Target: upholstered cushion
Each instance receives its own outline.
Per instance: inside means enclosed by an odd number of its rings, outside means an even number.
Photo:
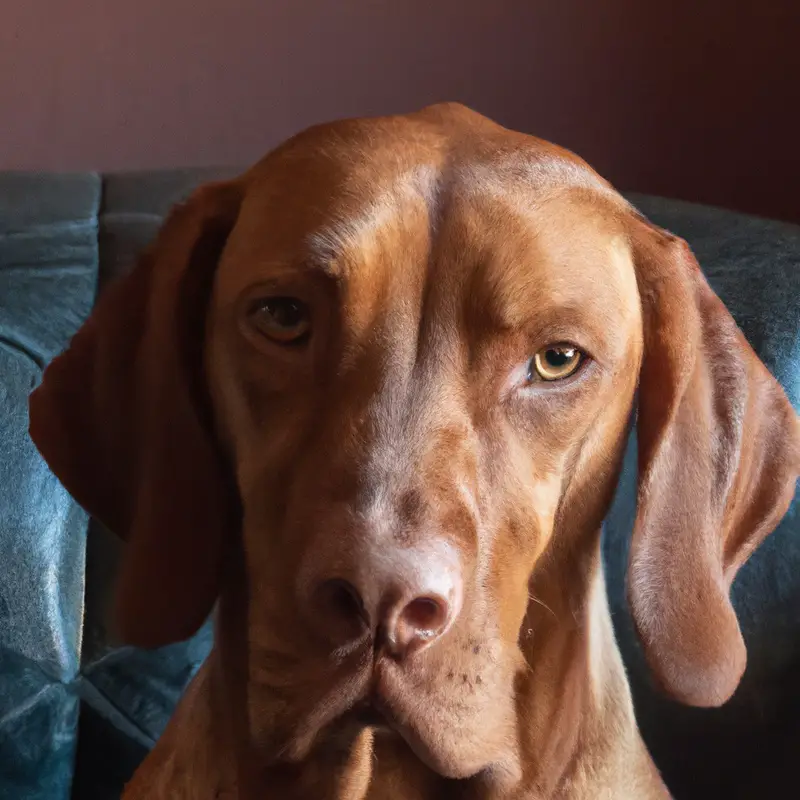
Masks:
[[[41,377],[42,368],[64,345],[92,308],[97,278],[97,214],[100,198],[100,177],[90,174],[60,176],[24,174],[1,174],[0,179],[0,705],[0,798],[56,800],[69,797],[77,732],[78,707],[74,682],[78,672],[82,631],[83,593],[86,517],[52,475],[27,436],[27,397]]]

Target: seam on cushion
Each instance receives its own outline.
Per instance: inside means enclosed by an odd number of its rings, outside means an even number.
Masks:
[[[81,676],[76,682],[78,686],[78,694],[80,698],[112,724],[119,728],[112,716],[107,712],[111,710],[118,720],[124,722],[129,730],[123,732],[130,736],[145,747],[152,748],[155,744],[156,740],[114,702],[86,676]]]
[[[96,303],[99,290],[101,265],[100,246],[101,211],[104,203],[105,179],[101,173],[93,171],[92,176],[97,182],[97,190],[90,218],[93,222],[94,230],[94,284],[92,288],[91,304],[89,310],[90,316]],[[80,671],[83,660],[83,653],[85,637],[87,590],[86,569],[91,521],[91,516],[87,514],[83,540],[84,544],[82,582],[82,600],[79,615],[77,650],[77,680],[80,680]]]
[[[97,300],[102,282],[103,264],[103,249],[101,238],[105,222],[104,221],[108,214],[107,207],[107,196],[108,176],[105,172],[100,175],[100,186],[99,201],[97,211],[97,277],[95,291],[95,303]]]
[[[59,276],[82,275],[92,270],[92,266],[88,267],[75,263],[75,258],[68,258],[63,263],[59,263],[53,260],[46,264],[38,262],[24,262],[16,261],[12,264],[1,267],[4,276],[16,272],[21,272],[27,274],[36,273],[57,272]]]
[[[9,239],[16,238],[34,239],[44,235],[68,231],[81,230],[95,224],[97,219],[97,213],[96,209],[85,218],[77,220],[67,220],[44,223],[33,223],[20,228],[6,228],[0,233],[0,237]]]
[[[41,353],[34,352],[33,350],[12,337],[0,335],[0,346],[10,351],[13,355],[23,357],[33,364],[37,369],[40,376],[45,364],[45,359]]]
[[[83,676],[90,677],[92,672],[96,669],[108,665],[112,665],[134,652],[136,648],[130,645],[120,644],[122,645],[109,646],[109,649],[101,655],[93,660],[88,664],[83,664],[81,668]]]
[[[32,708],[43,696],[52,691],[54,687],[60,685],[55,681],[42,687],[24,700],[23,702],[17,704],[8,712],[4,715],[0,717],[0,727],[4,726]]]
[[[98,180],[98,190],[95,201],[92,218],[93,218],[95,235],[94,240],[95,248],[95,262],[96,266],[94,291],[92,301],[92,308],[96,302],[100,280],[101,265],[100,242],[101,217],[104,204],[105,190],[105,178],[103,174],[96,172],[92,174]]]
[[[93,172],[92,176],[97,180],[97,193],[95,197],[91,218],[94,223],[94,283],[89,311],[90,316],[96,303],[100,285],[100,218],[104,203],[106,184],[105,178],[101,172]],[[92,519],[91,515],[87,514],[83,540],[83,590],[81,599],[80,620],[78,627],[78,671],[77,680],[81,680],[80,672],[83,661],[83,649],[85,640],[86,618],[86,563],[89,552],[89,539]]]
[[[105,224],[107,220],[116,221],[140,221],[161,223],[164,219],[164,215],[153,212],[119,211],[104,211],[102,214],[101,224]]]
[[[79,680],[81,664],[83,658],[84,634],[86,619],[86,568],[91,517],[87,514],[83,534],[83,558],[81,603],[77,628],[76,654],[77,658],[77,680]],[[93,171],[92,176],[97,182],[98,190],[96,194],[90,219],[94,222],[94,261],[95,269],[92,299],[89,314],[95,304],[98,292],[100,268],[99,234],[100,228],[100,210],[102,206],[104,186],[104,182],[101,174]],[[73,497],[73,502],[78,505]]]

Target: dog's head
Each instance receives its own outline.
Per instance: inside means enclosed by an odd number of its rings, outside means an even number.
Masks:
[[[311,129],[288,141],[236,181],[203,187],[170,215],[154,245],[131,274],[110,289],[31,399],[31,434],[56,473],[81,504],[129,542],[117,602],[121,630],[133,644],[158,645],[191,635],[233,579],[247,598],[247,667],[252,735],[288,757],[301,758],[329,722],[357,718],[363,703],[386,716],[425,762],[445,776],[466,776],[500,760],[515,732],[518,677],[542,652],[535,610],[546,605],[557,619],[579,622],[601,523],[613,492],[637,388],[641,491],[629,573],[629,596],[642,643],[656,677],[674,697],[699,706],[723,703],[735,689],[745,665],[745,647],[727,594],[738,567],[777,523],[791,501],[800,461],[797,416],[703,277],[686,244],[649,224],[580,159],[549,144],[502,128],[460,106],[436,106],[408,116],[342,122]],[[230,570],[232,549],[244,567]]]

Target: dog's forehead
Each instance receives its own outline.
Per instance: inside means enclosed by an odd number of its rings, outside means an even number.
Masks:
[[[245,200],[225,258],[237,264],[231,283],[241,286],[263,279],[272,271],[320,268],[352,282],[368,281],[374,286],[403,273],[427,270],[434,247],[452,251],[468,251],[491,262],[517,258],[519,264],[531,264],[531,248],[538,250],[538,261],[546,264],[583,247],[590,252],[582,261],[609,261],[596,256],[597,249],[617,252],[610,208],[622,201],[601,177],[574,155],[540,139],[510,131],[464,108],[436,106],[408,116],[344,121],[307,130],[267,156],[245,176]],[[471,269],[468,257],[456,262]],[[552,257],[540,258],[548,247]]]

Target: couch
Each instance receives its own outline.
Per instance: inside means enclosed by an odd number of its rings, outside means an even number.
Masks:
[[[151,652],[121,646],[111,635],[105,618],[122,545],[75,504],[44,464],[27,436],[27,397],[48,361],[64,347],[106,285],[131,265],[137,252],[152,238],[166,210],[199,182],[229,175],[232,170],[210,169],[107,174],[0,173],[0,800],[112,799],[159,735],[185,685],[206,655],[212,639],[208,625],[190,640]],[[748,671],[734,698],[720,710],[689,709],[668,701],[652,686],[634,635],[624,600],[624,570],[635,505],[635,440],[632,436],[617,494],[603,533],[611,605],[644,736],[677,800],[780,797],[800,752],[800,503],[796,502],[777,531],[742,570],[732,590],[750,654]],[[724,300],[753,346],[784,386],[796,408],[800,408],[800,227],[697,205],[645,196],[630,196],[645,215],[690,240],[713,287]]]

